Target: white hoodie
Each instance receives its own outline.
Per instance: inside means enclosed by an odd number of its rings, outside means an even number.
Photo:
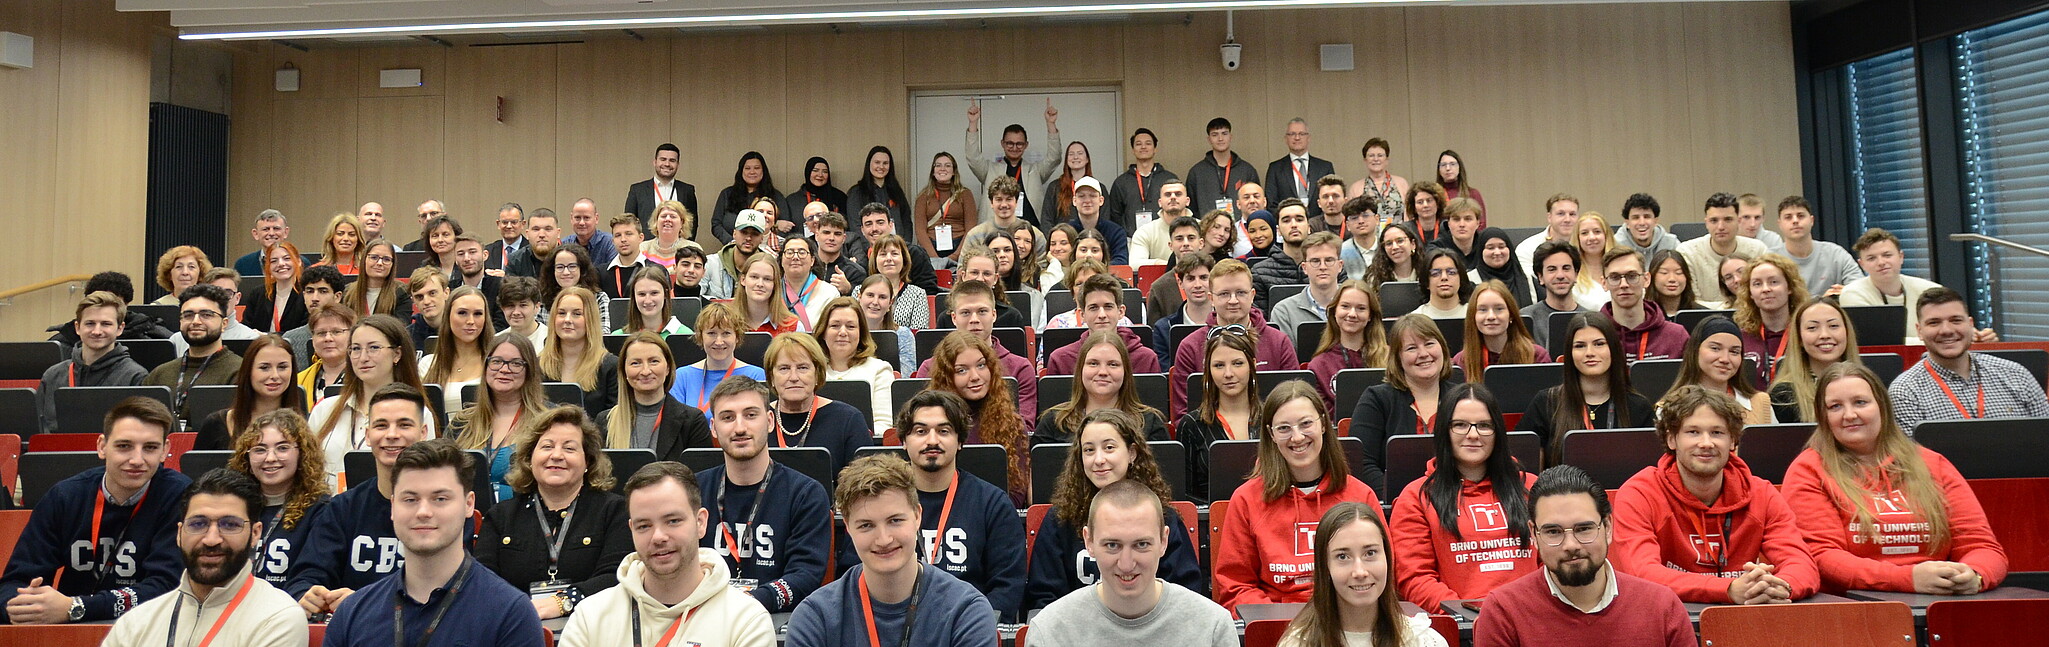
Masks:
[[[576,606],[558,643],[563,647],[609,647],[633,644],[632,604],[639,606],[641,645],[656,645],[673,622],[695,611],[668,644],[710,647],[775,647],[775,629],[768,612],[757,600],[729,586],[730,574],[722,558],[711,548],[698,548],[698,562],[704,574],[696,589],[681,603],[670,607],[652,598],[642,586],[646,567],[637,553],[628,555],[617,568],[618,585],[589,597]]]

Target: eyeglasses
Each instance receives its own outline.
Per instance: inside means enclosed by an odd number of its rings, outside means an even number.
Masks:
[[[792,248],[790,249],[786,249],[783,255],[786,257],[794,257],[801,256],[808,257],[813,254],[808,250]]]
[[[1605,522],[1582,524],[1569,529],[1554,527],[1540,528],[1536,533],[1539,539],[1547,546],[1555,547],[1563,545],[1568,534],[1580,544],[1593,544],[1599,536],[1599,530],[1604,526]]]
[[[394,262],[394,257],[387,255],[366,255],[365,260],[370,263],[387,264]]]
[[[211,310],[197,310],[193,311],[181,311],[178,319],[182,322],[190,322],[200,320],[207,320],[220,319],[224,317],[222,312]]]
[[[1250,299],[1253,295],[1252,290],[1229,290],[1227,291],[1214,292],[1212,296],[1220,300],[1229,301],[1233,301]]]
[[[1637,284],[1647,276],[1640,272],[1632,272],[1624,274],[1612,273],[1605,275],[1605,282],[1611,285]]]
[[[252,446],[249,450],[250,457],[260,459],[266,457],[273,453],[284,454],[292,452],[296,450],[296,446],[288,442],[283,442],[273,446],[261,445]]]
[[[1492,436],[1495,429],[1491,422],[1470,423],[1465,421],[1452,421],[1449,426],[1449,430],[1454,434],[1471,434],[1481,436]]]
[[[557,272],[565,272],[576,271],[580,269],[578,264],[572,263],[567,264],[555,264],[552,269]]]
[[[1321,425],[1310,424],[1300,426],[1285,424],[1269,426],[1268,431],[1276,440],[1290,438],[1298,434],[1305,435],[1322,432]]]
[[[529,367],[529,363],[523,359],[510,359],[495,357],[491,357],[486,360],[486,368],[493,370],[515,370],[524,371]]]
[[[1302,262],[1307,266],[1321,266],[1341,263],[1342,259],[1335,257],[1313,257]]]
[[[179,525],[181,531],[191,535],[204,535],[211,529],[217,528],[222,535],[238,535],[246,531],[249,526],[248,521],[237,517],[223,517],[216,519],[199,516],[195,516],[183,520]]]

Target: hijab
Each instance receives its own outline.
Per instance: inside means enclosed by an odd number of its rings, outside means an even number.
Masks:
[[[844,192],[832,186],[828,162],[823,157],[813,156],[803,165],[805,182],[790,194],[792,211],[800,215],[805,204],[812,201],[824,202],[836,211],[847,204],[847,197]],[[810,171],[825,165],[828,169],[827,181],[823,186],[810,183]],[[858,231],[857,223],[850,223],[850,227]]]
[[[1277,219],[1272,212],[1264,209],[1252,212],[1246,219],[1248,223],[1253,220],[1263,220],[1272,232],[1273,241],[1265,248],[1255,247],[1248,253],[1247,258],[1269,256],[1275,247],[1280,244],[1279,235],[1277,225]]]
[[[1533,303],[1533,290],[1527,275],[1515,265],[1518,257],[1514,252],[1515,244],[1504,230],[1498,227],[1487,227],[1476,234],[1474,241],[1475,262],[1469,266],[1475,268],[1479,284],[1491,280],[1498,280],[1507,285],[1519,304],[1526,305]],[[1508,246],[1510,250],[1506,264],[1498,268],[1488,266],[1481,258],[1480,252],[1490,240],[1500,240]]]

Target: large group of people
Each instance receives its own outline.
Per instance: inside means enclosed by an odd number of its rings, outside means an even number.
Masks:
[[[129,310],[135,287],[119,272],[95,276],[70,321],[52,328],[69,353],[41,379],[42,431],[56,431],[55,391],[69,386],[163,385],[172,400],[127,399],[106,412],[98,446],[105,463],[45,491],[0,580],[1,622],[29,624],[116,620],[110,645],[232,632],[249,644],[304,644],[305,619],[327,623],[327,645],[422,644],[453,634],[503,645],[541,645],[544,621],[564,618],[562,644],[774,645],[784,613],[788,645],[995,645],[998,624],[1028,623],[1031,645],[1124,639],[1235,646],[1232,615],[1244,605],[1304,602],[1284,645],[1443,644],[1400,600],[1435,610],[1484,597],[1476,645],[1539,644],[1581,635],[1619,644],[1693,644],[1682,602],[1765,605],[1853,588],[1967,595],[1999,586],[2007,558],[1955,466],[1911,437],[1921,421],[2049,415],[2041,383],[2016,363],[1970,349],[1997,336],[1976,326],[1961,293],[1902,273],[1899,239],[1874,229],[1848,249],[1811,237],[1818,213],[1798,195],[1781,200],[1772,237],[1758,196],[1714,193],[1701,209],[1708,235],[1679,242],[1652,195],[1630,195],[1614,225],[1564,193],[1544,201],[1545,228],[1519,241],[1495,225],[1459,154],[1444,150],[1427,181],[1391,174],[1389,141],[1364,144],[1365,175],[1349,183],[1309,150],[1308,122],[1295,118],[1281,135],[1290,153],[1259,171],[1231,150],[1231,123],[1212,120],[1202,161],[1179,177],[1155,162],[1160,136],[1138,128],[1123,173],[1099,178],[1086,144],[1063,141],[1050,102],[1038,152],[1020,124],[1003,129],[1000,155],[983,155],[979,107],[970,108],[965,156],[936,155],[921,186],[907,192],[890,149],[876,146],[843,192],[822,157],[807,161],[799,189],[779,192],[760,153],[743,155],[699,239],[696,188],[674,177],[682,151],[664,143],[616,216],[581,198],[567,212],[501,205],[488,244],[437,200],[420,203],[416,241],[389,227],[377,202],[329,218],[314,256],[300,255],[282,213],[263,211],[251,233],[263,249],[221,267],[190,245],[165,252],[155,277],[178,316],[163,323]],[[1624,483],[1598,483],[1560,458],[1570,430],[1652,428],[1668,452]],[[1900,305],[1926,356],[1888,385],[1861,362],[1847,305]],[[1749,424],[1813,422],[1813,438],[1775,486],[1735,453]],[[1490,367],[1557,363],[1559,382],[1536,393],[1514,425],[1487,385]],[[164,466],[170,432],[197,430],[196,448],[231,451],[229,466],[190,478]],[[1427,435],[1435,455],[1412,482],[1391,481],[1387,438]],[[1207,551],[1180,518],[1170,481],[1211,510],[1218,537]],[[1256,441],[1251,474],[1212,472],[1215,441]],[[1665,393],[1639,392],[1632,363],[1677,359],[1679,376]],[[141,367],[121,339],[174,338],[177,358]],[[782,448],[822,448],[829,479],[778,462]],[[195,412],[190,394],[197,385],[233,385],[228,409]],[[1511,430],[1537,432],[1541,463],[1521,464],[1505,443]],[[1361,368],[1384,372],[1353,401],[1336,400],[1340,377]],[[968,446],[1001,450],[1001,479],[963,464]],[[614,450],[647,450],[655,462],[615,474]],[[1033,446],[1065,443],[1059,464],[1032,466]],[[1034,529],[1017,513],[1035,499],[1053,502]],[[1152,401],[1138,378],[1163,373],[1167,393]],[[685,467],[691,448],[717,453],[708,470]],[[1348,459],[1343,436],[1364,441],[1363,470]],[[1142,291],[1131,269],[1162,264]],[[1052,492],[1033,492],[1034,472],[1053,476]],[[1686,325],[1682,311],[1728,309]]]

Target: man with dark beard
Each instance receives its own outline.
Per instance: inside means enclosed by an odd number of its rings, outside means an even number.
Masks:
[[[956,462],[971,424],[968,404],[951,391],[927,390],[916,394],[902,406],[895,420],[904,449],[914,467],[913,480],[923,514],[918,546],[922,560],[974,586],[985,595],[1001,622],[1014,622],[1022,601],[1026,579],[1025,554],[1012,548],[1022,546],[1026,533],[1006,490],[959,469]]]
[[[1605,490],[1578,467],[1562,465],[1545,470],[1529,490],[1532,513],[1530,524],[1544,568],[1494,590],[1485,601],[1485,609],[1474,628],[1474,647],[1510,647],[1524,645],[1585,644],[1695,646],[1699,644],[1682,601],[1667,587],[1614,570],[1607,561],[1608,546],[1613,537],[1610,506]]]
[[[258,520],[264,503],[260,487],[249,475],[226,469],[213,469],[186,489],[175,538],[186,569],[177,590],[149,601],[120,617],[102,644],[115,646],[177,644],[182,636],[197,645],[224,635],[235,645],[284,647],[306,645],[309,632],[302,613],[293,598],[250,573],[251,557],[258,539],[265,532]]]
[[[194,386],[232,384],[243,359],[222,343],[223,333],[228,323],[234,321],[233,294],[227,289],[213,285],[195,285],[185,289],[180,295],[180,328],[186,347],[184,355],[154,367],[143,381],[144,385],[171,388],[173,410],[181,419],[185,417],[185,400]]]

